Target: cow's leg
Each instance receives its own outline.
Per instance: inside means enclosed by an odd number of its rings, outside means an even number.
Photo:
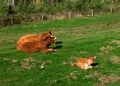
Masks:
[[[46,51],[46,53],[51,52],[55,52],[58,51],[52,48],[47,48]]]
[[[45,53],[54,52],[58,51],[52,48],[44,48],[46,49],[42,49],[38,52],[47,52]]]

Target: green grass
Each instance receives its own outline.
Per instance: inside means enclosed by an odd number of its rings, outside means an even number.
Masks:
[[[120,15],[115,14],[113,15],[109,15],[90,17],[83,17],[72,19],[58,20],[41,22],[37,23],[31,23],[20,25],[10,26],[0,29],[0,82],[0,86],[105,86],[119,86],[120,84],[120,52],[119,54],[120,48]],[[62,41],[62,48],[58,49],[58,52],[52,52],[47,54],[45,53],[27,53],[21,52],[16,50],[16,43],[17,39],[23,35],[27,34],[36,33],[42,33],[50,30],[52,30],[57,37],[57,41]],[[87,56],[91,56],[96,55],[97,57],[95,61],[95,62],[100,63],[97,67],[90,69],[86,70],[82,70],[75,65],[73,64],[76,62],[76,58],[86,57]],[[45,64],[44,70],[40,68],[41,64]],[[52,46],[50,47],[54,47],[56,46]],[[29,59],[31,58],[32,60]]]

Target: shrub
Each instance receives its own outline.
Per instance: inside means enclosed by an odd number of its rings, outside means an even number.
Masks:
[[[8,8],[8,6],[4,3],[0,3],[0,15],[2,15],[7,14]]]

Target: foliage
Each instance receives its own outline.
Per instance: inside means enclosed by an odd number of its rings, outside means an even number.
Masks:
[[[3,14],[7,14],[8,8],[8,6],[4,3],[0,3],[0,15]]]
[[[17,13],[31,13],[36,11],[35,7],[36,7],[34,3],[32,2],[29,4],[26,3],[21,0],[20,0],[18,4],[14,9]]]
[[[119,6],[120,1],[118,0],[64,0],[60,2],[55,2],[43,0],[42,1],[40,4],[36,4],[36,3],[32,1],[28,3],[26,1],[20,0],[19,0],[18,4],[15,6],[12,7],[15,9],[13,9],[16,13],[20,14],[18,13],[33,13],[33,12],[49,14],[53,14],[61,12],[66,12],[71,11],[75,10],[73,11],[78,11],[82,13],[83,12],[88,14],[92,8],[95,12],[99,13],[103,12],[108,13],[119,12],[120,10],[119,11],[120,5]],[[0,12],[1,14],[5,14],[7,11],[7,3],[5,3],[1,2],[0,8]]]
[[[95,9],[97,11],[103,9],[103,5],[104,5],[102,1],[98,0],[91,0],[89,7],[90,6],[89,8],[91,9]]]
[[[65,7],[63,3],[59,3],[54,6],[55,10],[56,13],[57,11],[57,13],[65,11]]]

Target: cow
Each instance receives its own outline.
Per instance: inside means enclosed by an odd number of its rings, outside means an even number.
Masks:
[[[25,52],[44,52],[48,53],[49,52],[58,51],[52,48],[49,48],[49,46],[55,44],[55,42],[56,36],[50,31],[48,32],[47,32],[40,34],[30,34],[23,36],[18,39],[16,47],[17,47],[17,50]]]

